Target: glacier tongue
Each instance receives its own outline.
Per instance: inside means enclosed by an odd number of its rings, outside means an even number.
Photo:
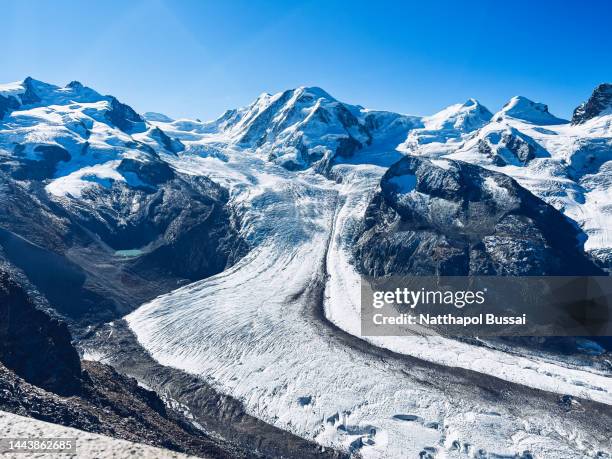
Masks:
[[[177,170],[204,173],[228,187],[245,236],[254,249],[235,266],[215,276],[184,287],[140,307],[126,318],[141,344],[161,363],[211,379],[220,390],[241,400],[250,413],[284,429],[326,445],[359,452],[365,457],[415,457],[423,451],[443,451],[451,457],[460,449],[481,448],[500,454],[512,455],[527,450],[549,457],[571,457],[578,452],[587,453],[599,442],[587,428],[558,415],[553,406],[558,397],[515,387],[516,394],[503,401],[472,389],[480,385],[500,386],[498,378],[563,394],[568,393],[612,404],[609,385],[602,376],[541,361],[515,357],[442,339],[409,339],[371,340],[372,347],[351,335],[358,335],[358,278],[350,265],[346,249],[353,223],[358,219],[385,168],[361,164],[336,166],[335,174],[344,178],[339,184],[311,172],[293,173],[240,149],[227,148],[222,158],[186,155],[167,159]],[[389,353],[374,346],[423,359],[418,360]],[[533,400],[519,412],[515,411],[525,398]],[[482,373],[463,372],[462,367]]]

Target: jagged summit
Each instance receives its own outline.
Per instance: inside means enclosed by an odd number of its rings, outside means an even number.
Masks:
[[[147,129],[144,125],[144,119],[129,106],[121,102],[113,96],[105,96],[77,81],[72,81],[63,87],[27,77],[23,81],[0,85],[0,120],[8,114],[16,110],[31,109],[40,107],[59,106],[65,107],[65,112],[77,110],[69,106],[73,104],[81,104],[80,113],[87,113],[94,119],[107,121],[127,133],[143,132]]]
[[[572,121],[572,125],[581,124],[595,117],[612,114],[612,83],[603,83],[596,87],[589,99],[576,108],[573,114]]]
[[[366,124],[361,107],[341,103],[322,88],[302,86],[274,94],[263,93],[251,104],[243,108],[227,111],[216,122],[219,130],[227,135],[234,144],[260,151],[270,160],[278,163],[289,169],[303,169],[322,160],[328,161],[337,155],[349,157],[357,150],[371,143],[372,135]]]
[[[515,96],[510,99],[494,117],[494,121],[500,121],[507,117],[535,124],[546,125],[550,125],[567,123],[567,120],[561,119],[556,117],[549,112],[546,104],[534,102],[527,98],[522,96]]]
[[[34,80],[30,77],[28,77],[21,81],[0,85],[0,120],[8,113],[16,109],[20,106],[34,104],[41,101],[41,100],[34,90],[35,82],[43,84]]]
[[[41,81],[28,76],[24,80],[3,85],[0,85],[0,96],[9,97],[13,97],[18,101],[20,106],[59,105],[71,102],[97,102],[105,98],[101,94],[77,81],[72,81],[63,87]]]
[[[360,335],[359,278],[355,263],[375,273],[472,274],[565,274],[587,264],[581,246],[610,253],[608,131],[564,125],[545,126],[510,118],[497,124],[477,101],[469,100],[425,121],[443,129],[427,131],[422,118],[365,109],[340,102],[319,88],[299,88],[261,97],[246,107],[229,111],[218,121],[206,123],[190,120],[148,122],[107,96],[74,102],[86,89],[81,84],[49,89],[49,100],[12,109],[0,122],[2,254],[23,271],[60,312],[85,325],[107,324],[82,349],[95,357],[120,344],[133,353],[132,339],[161,364],[208,377],[225,397],[227,393],[271,424],[323,442],[325,447],[347,446],[352,453],[371,458],[390,445],[388,457],[418,457],[424,445],[434,445],[441,455],[457,452],[455,438],[467,452],[482,450],[501,457],[537,448],[523,457],[557,451],[556,457],[582,457],[584,451],[596,454],[608,431],[583,428],[599,411],[585,412],[585,424],[549,408],[561,397],[588,397],[610,404],[612,396],[598,367],[582,372],[530,354],[515,365],[500,351],[435,337],[398,344],[396,350],[430,361],[413,373],[389,371],[389,364],[363,365],[373,354],[355,341]],[[538,388],[518,391],[490,416],[490,390],[509,385],[489,375]],[[449,397],[448,384],[431,371],[442,365],[459,368],[461,382]],[[396,139],[418,130],[415,154],[402,156]],[[539,421],[525,442],[513,442],[512,434],[522,428],[524,416]],[[548,430],[549,424],[584,439],[585,450]],[[38,98],[46,98],[44,87],[28,81],[10,103],[20,104],[27,85]],[[534,410],[514,416],[515,407],[533,392]],[[325,318],[344,331],[340,340],[330,340]],[[177,402],[197,408],[204,391]],[[466,397],[479,416],[466,426]],[[195,387],[182,372],[175,383]],[[406,408],[406,400],[424,398],[426,402]],[[175,379],[165,378],[161,389],[174,388]],[[125,316],[124,331],[112,320]],[[322,313],[312,315],[313,299]],[[474,384],[488,389],[474,395]],[[585,228],[580,232],[566,215]],[[346,391],[346,380],[357,390]],[[303,451],[291,440],[292,451]],[[546,393],[546,404],[536,403]]]
[[[320,99],[321,98],[329,100],[336,101],[337,99],[330,95],[328,92],[321,88],[316,86],[300,86],[293,90],[293,91],[301,97],[308,98]]]

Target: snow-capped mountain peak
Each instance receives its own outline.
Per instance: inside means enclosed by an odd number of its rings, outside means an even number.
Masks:
[[[470,98],[465,102],[452,105],[433,115],[422,118],[421,125],[409,131],[407,137],[403,143],[398,146],[398,150],[411,153],[440,155],[445,151],[449,145],[456,145],[462,142],[466,136],[488,124],[493,116],[491,112],[476,99]]]
[[[362,347],[329,338],[328,328],[312,320],[313,307],[342,330],[359,335],[359,278],[354,259],[376,272],[396,273],[416,267],[426,273],[439,272],[439,267],[461,273],[475,265],[488,273],[557,272],[557,254],[584,263],[583,247],[606,267],[612,266],[609,199],[611,154],[609,130],[552,123],[546,106],[516,97],[491,121],[491,113],[473,98],[430,117],[411,117],[342,103],[318,87],[303,87],[261,96],[246,107],[228,111],[216,121],[170,120],[162,116],[143,117],[111,96],[103,96],[75,81],[62,88],[29,79],[0,88],[6,113],[0,120],[0,176],[4,178],[3,202],[13,230],[37,243],[27,253],[39,253],[38,244],[62,257],[71,285],[85,273],[83,286],[93,289],[92,312],[106,293],[118,308],[95,317],[121,317],[145,293],[222,273],[147,303],[125,319],[141,344],[158,362],[210,377],[213,382],[267,422],[331,446],[340,445],[374,458],[391,444],[390,457],[418,456],[424,442],[415,443],[413,434],[439,447],[441,456],[465,434],[457,430],[471,414],[459,392],[444,396],[447,386],[431,379],[415,388],[424,375],[418,368],[414,380],[396,380],[395,364],[362,365],[364,354],[347,354]],[[434,338],[405,345],[396,340],[371,342],[440,365],[463,367],[479,379],[465,381],[468,391],[491,372],[511,382],[610,404],[612,397],[603,375],[570,369],[535,359],[511,359],[497,350]],[[503,428],[493,427],[464,448],[467,452],[514,443],[515,433],[525,426],[511,402],[505,412],[486,418],[504,419]],[[530,436],[519,446],[545,452],[558,443],[569,446],[554,457],[576,457],[574,443],[560,442],[558,433]],[[536,433],[551,425],[571,434],[577,426],[564,412],[533,427]],[[349,391],[328,368],[341,368],[343,381],[355,382]],[[410,142],[406,158],[394,149],[408,135]],[[489,413],[486,393],[475,409]],[[405,401],[424,399],[407,412]],[[580,232],[558,212],[576,220]],[[516,391],[519,403],[529,391]],[[81,295],[70,295],[80,309]],[[498,456],[517,455],[505,448]],[[591,437],[580,437],[590,450]],[[304,368],[304,354],[314,356]]]
[[[310,87],[306,86],[300,86],[293,91],[297,95],[298,99],[305,100],[313,100],[324,99],[332,101],[336,101],[336,99],[323,89],[319,87],[313,86]]]
[[[493,118],[496,121],[501,121],[506,118],[512,118],[533,124],[548,125],[563,124],[568,121],[556,117],[549,112],[546,104],[534,102],[527,98],[522,96],[513,96]]]
[[[39,107],[62,106],[67,107],[67,110],[77,110],[76,107],[69,108],[71,104],[81,104],[80,110],[96,119],[103,117],[124,132],[142,132],[146,130],[143,118],[130,107],[112,96],[105,96],[77,81],[73,81],[63,87],[47,83],[28,77],[21,81],[0,86],[0,119],[11,112],[17,110],[30,109]],[[94,115],[93,112],[98,112],[99,116]]]
[[[216,121],[219,130],[227,135],[232,143],[258,151],[270,160],[281,164],[290,169],[302,169],[324,159],[329,160],[335,155],[348,156],[371,142],[372,136],[365,124],[361,107],[344,104],[319,87],[308,87],[303,86],[271,95],[266,93],[261,95],[251,104],[243,108],[228,111]]]
[[[218,121],[221,129],[233,132],[235,136],[243,137],[250,127],[263,121],[270,122],[287,121],[287,115],[293,115],[297,111],[314,108],[321,99],[319,105],[327,103],[337,103],[336,99],[320,88],[300,86],[300,87],[273,94],[263,93],[257,97],[254,102],[247,106],[236,110],[228,110]],[[247,135],[247,139],[240,139],[240,142],[250,141]]]
[[[27,88],[27,83],[31,77],[29,77],[21,81],[12,82],[10,83],[0,84],[0,96],[5,98],[12,97],[18,98],[26,92]]]
[[[10,83],[5,85],[0,85],[0,96],[7,98],[13,98],[18,102],[18,106],[32,106],[63,105],[71,102],[84,103],[93,103],[104,99],[104,97],[94,90],[83,85],[77,81],[73,81],[63,87],[61,87],[28,77],[19,82]]]
[[[8,113],[22,106],[36,103],[40,101],[40,99],[33,89],[34,81],[32,78],[28,77],[21,81],[0,85],[0,120]]]
[[[426,129],[432,130],[453,129],[463,132],[469,132],[478,129],[490,121],[493,114],[483,105],[475,99],[471,98],[464,103],[452,105],[433,115],[425,118],[424,122]]]

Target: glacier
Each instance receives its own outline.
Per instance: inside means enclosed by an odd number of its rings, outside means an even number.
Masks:
[[[576,242],[607,267],[611,266],[612,117],[605,107],[595,115],[571,124],[550,114],[546,106],[517,96],[495,115],[473,98],[430,117],[420,117],[373,110],[340,102],[320,88],[302,87],[276,94],[263,94],[247,107],[229,111],[213,122],[170,118],[155,112],[142,117],[111,96],[103,96],[75,81],[63,88],[29,79],[0,87],[0,96],[11,101],[0,123],[0,161],[9,168],[50,160],[40,146],[54,146],[70,154],[53,158],[54,168],[43,168],[41,180],[51,199],[67,208],[91,209],[90,195],[119,186],[118,205],[139,207],[137,202],[122,202],[126,190],[149,186],[120,165],[126,161],[162,164],[185,176],[206,176],[229,191],[228,205],[250,250],[236,264],[213,276],[181,287],[144,304],[124,318],[142,346],[160,363],[203,377],[221,391],[240,400],[250,414],[300,436],[365,457],[479,457],[486,452],[496,457],[599,457],[611,448],[604,429],[591,418],[612,405],[612,388],[609,371],[540,354],[511,352],[487,344],[477,346],[441,337],[360,337],[359,276],[352,263],[350,249],[358,224],[386,169],[406,154],[424,156],[444,168],[448,159],[464,161],[506,174],[575,221],[587,237]]]
[[[252,251],[231,269],[153,300],[126,317],[141,344],[160,362],[211,379],[219,389],[240,399],[252,414],[282,428],[332,447],[358,451],[364,457],[401,457],[437,451],[440,457],[459,455],[464,448],[478,448],[503,456],[530,451],[548,457],[569,457],[575,454],[596,454],[586,446],[598,444],[598,439],[567,434],[577,429],[573,423],[539,407],[517,416],[518,398],[506,404],[470,393],[467,404],[465,387],[450,388],[434,376],[423,382],[423,367],[410,368],[398,354],[450,368],[471,370],[483,378],[493,377],[559,394],[582,397],[608,405],[612,403],[612,390],[608,376],[590,368],[574,368],[536,356],[519,356],[438,337],[403,337],[367,338],[369,345],[393,351],[382,356],[353,342],[350,337],[359,337],[359,278],[351,264],[348,248],[355,223],[359,220],[386,167],[385,157],[394,156],[393,151],[377,155],[367,146],[350,158],[342,158],[330,168],[329,179],[311,170],[289,171],[276,161],[267,161],[264,149],[231,143],[233,132],[211,132],[194,141],[193,129],[184,138],[178,128],[157,124],[172,135],[183,139],[189,152],[192,142],[205,151],[223,149],[223,157],[192,155],[166,159],[177,169],[189,173],[204,173],[228,188]]]

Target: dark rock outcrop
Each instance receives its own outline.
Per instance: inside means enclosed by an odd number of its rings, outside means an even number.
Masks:
[[[258,147],[264,144],[267,139],[267,131],[272,120],[287,101],[291,98],[293,91],[287,90],[275,101],[263,110],[255,115],[251,118],[245,118],[244,122],[248,123],[248,128],[240,138],[239,143],[246,146],[252,145]],[[223,115],[228,117],[226,124],[230,126],[240,120],[235,119],[235,115],[229,116],[227,113]]]
[[[26,77],[23,82],[25,90],[20,96],[22,105],[32,105],[41,102],[40,97],[36,93],[34,88],[34,84],[35,80],[30,77]]]
[[[106,113],[107,120],[115,126],[127,133],[141,132],[145,130],[145,123],[143,118],[129,106],[120,102],[114,96],[108,96],[110,104],[110,108]]]
[[[612,114],[612,83],[604,83],[597,86],[588,100],[577,107],[574,111],[572,119],[572,125],[581,124],[593,118],[601,115],[605,110]]]
[[[0,120],[8,113],[18,108],[20,105],[19,101],[15,97],[11,96],[4,96],[0,95]]]
[[[143,163],[136,161],[123,160],[119,168],[122,173],[133,172],[147,187],[129,187],[116,183],[111,188],[92,189],[85,194],[86,207],[66,206],[66,210],[74,221],[96,234],[107,244],[117,251],[137,249],[141,254],[132,260],[125,260],[132,270],[141,273],[158,273],[154,276],[173,277],[195,280],[218,273],[241,257],[246,251],[246,247],[239,237],[227,205],[229,197],[226,190],[205,177],[178,175],[163,162]],[[126,206],[126,203],[138,202],[138,207]]]
[[[41,158],[37,160],[27,159],[22,159],[18,162],[12,161],[8,161],[0,165],[2,169],[10,173],[12,177],[18,180],[44,180],[53,177],[56,171],[58,163],[70,161],[71,157],[68,151],[61,147],[54,145],[39,145],[34,148],[34,152]]]
[[[140,386],[135,379],[119,374],[110,367],[96,362],[80,361],[66,324],[45,310],[45,302],[32,290],[22,285],[23,279],[5,265],[0,265],[0,409],[14,413],[91,432],[207,457],[225,458],[236,457],[250,457],[251,455],[222,440],[210,438],[181,415],[168,408],[156,393]]]
[[[19,274],[6,265],[0,265],[0,410],[111,437],[142,443],[207,458],[256,458],[285,456],[259,453],[259,447],[267,451],[286,448],[286,443],[296,445],[296,458],[319,457],[339,458],[345,455],[332,451],[321,453],[317,445],[274,428],[242,412],[240,404],[229,397],[218,395],[218,399],[212,399],[216,393],[211,389],[205,404],[210,404],[210,420],[214,425],[213,435],[207,422],[204,428],[185,413],[185,406],[175,410],[176,402],[166,403],[153,391],[143,387],[133,378],[119,373],[109,366],[98,362],[80,361],[66,325],[58,318],[51,316],[44,301]],[[232,420],[226,432],[218,433],[216,418],[225,415]],[[235,432],[231,429],[233,424],[239,425]]]
[[[366,211],[362,230],[357,238],[354,253],[357,266],[362,273],[376,276],[391,274],[434,275],[593,275],[602,274],[579,247],[580,232],[575,225],[556,210],[533,195],[507,176],[459,161],[444,161],[436,163],[408,155],[392,166],[381,180],[381,191],[375,195]]]
[[[23,85],[24,91],[19,94],[18,98],[12,95],[6,96],[0,95],[0,121],[4,116],[4,115],[24,105],[31,105],[40,102],[40,98],[36,93],[33,87],[33,80],[30,76],[23,80]]]
[[[531,137],[513,128],[509,128],[500,132],[495,131],[488,134],[478,141],[477,148],[480,153],[492,159],[495,165],[500,166],[512,165],[519,166],[525,165],[537,157],[548,157],[551,155],[545,150]]]
[[[30,383],[61,395],[71,395],[79,392],[81,387],[81,369],[78,355],[71,343],[71,338],[67,326],[57,318],[53,318],[39,308],[6,267],[0,266],[0,362]]]
[[[129,312],[139,305],[188,281],[193,281],[218,273],[242,257],[249,249],[239,236],[237,224],[227,204],[229,197],[227,191],[207,178],[177,174],[163,162],[155,162],[150,168],[132,168],[135,172],[122,172],[142,185],[131,187],[120,181],[87,190],[79,201],[55,199],[47,194],[43,182],[18,182],[0,172],[3,195],[0,201],[0,258],[20,269],[58,312],[73,321],[71,325],[80,326],[112,320]]]
[[[175,177],[174,173],[171,167],[166,162],[151,160],[141,160],[129,158],[124,158],[121,161],[117,169],[121,174],[133,174],[142,182],[149,185],[158,185],[169,181]]]
[[[178,139],[173,139],[168,136],[164,131],[156,127],[151,132],[151,137],[158,141],[165,150],[171,153],[177,154],[185,149],[184,144]]]

